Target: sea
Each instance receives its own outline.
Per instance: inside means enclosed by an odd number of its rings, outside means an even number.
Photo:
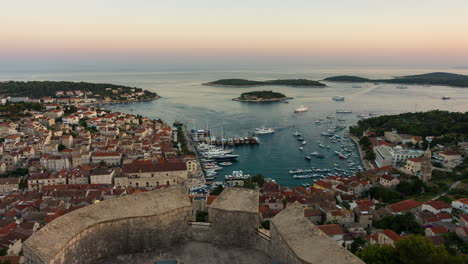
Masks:
[[[111,110],[138,114],[156,119],[160,118],[171,124],[176,120],[183,122],[187,129],[209,129],[214,136],[221,136],[221,130],[225,137],[248,136],[259,126],[272,127],[277,131],[273,134],[259,136],[261,143],[255,146],[234,146],[234,153],[241,156],[232,166],[228,166],[219,172],[219,181],[226,175],[239,170],[251,175],[261,174],[285,186],[296,186],[301,184],[312,183],[312,179],[294,179],[289,170],[311,168],[328,169],[335,173],[335,167],[347,171],[349,163],[360,164],[355,146],[349,147],[352,151],[348,153],[348,159],[340,159],[334,151],[341,150],[341,142],[335,143],[319,134],[330,126],[336,124],[338,118],[346,119],[345,124],[351,126],[357,124],[359,113],[368,117],[371,112],[376,116],[437,109],[452,111],[468,111],[468,88],[458,88],[443,86],[406,85],[408,89],[399,89],[394,84],[377,84],[327,83],[327,88],[306,88],[282,86],[240,88],[204,86],[203,83],[225,78],[238,78],[258,80],[301,78],[318,80],[337,75],[353,75],[371,78],[390,78],[394,76],[417,74],[439,71],[468,74],[468,68],[380,67],[321,67],[317,66],[251,67],[224,67],[189,67],[165,69],[101,70],[81,70],[16,71],[0,72],[0,80],[28,80],[81,81],[118,84],[138,87],[156,92],[163,98],[152,101],[121,106],[105,106]],[[270,90],[283,93],[289,97],[294,97],[287,103],[251,103],[231,101],[242,93],[256,90]],[[304,156],[312,152],[318,152],[324,155],[323,159],[313,158],[309,162]],[[309,112],[294,113],[293,108],[299,105],[309,106]],[[302,145],[292,133],[296,131],[302,133],[307,144]],[[353,114],[335,114],[338,109],[350,110]],[[341,102],[332,100],[332,96],[344,96],[345,100]],[[343,130],[337,133],[343,138],[347,131]],[[442,96],[450,96],[451,100],[442,100]],[[320,119],[326,120],[318,125],[314,122]],[[330,148],[321,148],[319,142]],[[326,119],[331,114],[335,119]]]

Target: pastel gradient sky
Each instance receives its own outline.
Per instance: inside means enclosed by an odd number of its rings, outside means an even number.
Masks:
[[[468,66],[468,0],[236,0],[48,0],[6,0],[1,2],[0,29],[0,64],[9,62],[22,63],[53,61],[78,62],[88,60],[115,62],[143,62],[152,60],[190,62],[267,61],[296,63],[361,64],[422,64],[462,66]]]

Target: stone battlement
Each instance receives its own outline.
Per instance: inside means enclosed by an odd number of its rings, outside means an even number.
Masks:
[[[286,263],[364,263],[323,233],[314,225],[303,217],[303,208],[298,204],[292,205],[273,218],[271,225],[271,239],[266,239],[258,234],[259,219],[258,214],[258,192],[250,189],[236,188],[228,188],[215,200],[209,209],[209,223],[202,225],[189,223],[191,212],[191,205],[182,188],[168,188],[109,200],[74,211],[51,222],[24,243],[24,253],[27,264],[94,263],[113,256],[143,252],[148,252],[176,246],[188,241],[208,242],[208,243],[254,249],[265,254],[275,261]]]

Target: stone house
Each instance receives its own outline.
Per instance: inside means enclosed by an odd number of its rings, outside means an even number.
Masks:
[[[399,182],[400,182],[398,178],[393,176],[389,174],[386,174],[381,177],[380,176],[379,183],[383,186],[389,188],[393,187],[399,184]]]
[[[19,183],[21,178],[15,178],[12,177],[8,178],[0,178],[0,193],[5,194],[5,193],[9,193],[15,191],[17,191],[19,187]]]
[[[438,214],[442,212],[447,212],[445,213],[451,214],[452,212],[452,206],[449,204],[442,201],[437,201],[431,200],[422,204],[422,206],[421,210],[426,210],[431,212],[435,214]]]
[[[93,184],[113,184],[114,177],[116,173],[114,169],[110,168],[98,168],[92,171],[90,178],[90,183]]]

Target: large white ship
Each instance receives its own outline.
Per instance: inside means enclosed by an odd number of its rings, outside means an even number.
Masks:
[[[294,108],[294,112],[305,112],[309,110],[307,106],[301,105],[299,106]]]

